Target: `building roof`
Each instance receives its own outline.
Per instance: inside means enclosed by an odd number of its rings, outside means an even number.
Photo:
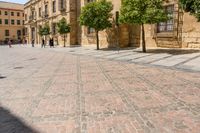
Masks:
[[[15,3],[8,2],[0,1],[0,8],[9,9],[22,10],[24,9],[24,5],[23,4]]]

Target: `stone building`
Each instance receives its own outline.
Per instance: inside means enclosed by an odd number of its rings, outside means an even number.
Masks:
[[[0,1],[0,35],[0,44],[4,44],[8,42],[9,38],[13,43],[20,43],[23,39],[23,32],[24,14],[23,10],[24,6],[21,4],[11,3]]]
[[[95,45],[96,41],[94,30],[90,28],[83,26],[81,27],[78,22],[78,18],[81,12],[81,8],[89,2],[95,1],[93,0],[31,0],[25,4],[25,16],[26,38],[30,44],[32,39],[36,40],[36,43],[41,43],[41,38],[38,34],[39,28],[45,23],[49,23],[51,30],[51,37],[54,37],[54,40],[61,45],[63,45],[63,37],[58,34],[56,30],[56,23],[64,16],[71,25],[71,32],[67,38],[67,43],[70,45]],[[164,7],[169,16],[172,16],[172,19],[162,23],[149,25],[145,25],[147,47],[162,47],[179,48],[184,47],[195,48],[200,47],[200,23],[197,22],[196,18],[188,13],[183,12],[181,8],[179,7],[178,0],[164,0]],[[113,27],[104,31],[100,32],[100,47],[122,47],[133,46],[137,47],[140,46],[141,38],[141,27],[138,25],[131,26],[127,25],[120,25],[118,29],[115,24],[115,20],[116,12],[120,10],[121,2],[120,0],[110,0],[113,4]]]
[[[51,31],[51,35],[48,37],[53,37],[55,41],[62,45],[63,42],[63,38],[57,33],[56,28],[56,23],[63,18],[63,17],[67,19],[68,23],[72,24],[71,25],[72,31],[68,37],[67,40],[68,44],[72,45],[77,44],[76,40],[77,40],[76,36],[77,30],[76,31],[77,21],[76,12],[76,8],[74,0],[31,0],[25,4],[24,13],[25,11],[25,27],[26,39],[30,44],[32,40],[34,40],[36,44],[40,44],[42,39],[39,35],[38,33],[40,28],[46,23],[48,23],[50,27]],[[45,39],[48,40],[48,39],[49,38]]]

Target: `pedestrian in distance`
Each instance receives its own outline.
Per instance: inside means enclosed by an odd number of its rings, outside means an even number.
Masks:
[[[35,43],[33,38],[32,43],[32,47],[34,47],[34,43]]]
[[[50,40],[50,47],[54,47],[54,41],[52,37]]]
[[[51,37],[49,40],[49,44],[50,48],[53,47],[53,39]]]
[[[43,48],[44,47],[45,49],[45,41],[46,40],[42,39],[42,44],[41,48]]]
[[[11,45],[11,40],[8,40],[8,41],[9,48],[13,47]]]

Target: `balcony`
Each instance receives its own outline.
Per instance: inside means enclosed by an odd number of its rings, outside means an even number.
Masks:
[[[45,20],[46,19],[50,16],[46,13],[44,15]]]
[[[62,6],[61,6],[59,10],[62,12],[66,11],[66,7]]]
[[[44,19],[48,19],[49,15],[47,11],[43,11],[42,14],[41,18],[42,17]]]
[[[35,15],[30,15],[29,17],[29,21],[27,22],[31,22],[35,20],[36,20],[36,19]]]

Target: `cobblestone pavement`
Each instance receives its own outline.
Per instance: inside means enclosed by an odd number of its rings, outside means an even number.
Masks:
[[[0,133],[200,133],[200,73],[168,69],[160,67],[147,66],[133,63],[116,61],[79,55],[74,55],[56,50],[32,48],[24,48],[16,47],[10,49],[6,47],[0,47]]]

